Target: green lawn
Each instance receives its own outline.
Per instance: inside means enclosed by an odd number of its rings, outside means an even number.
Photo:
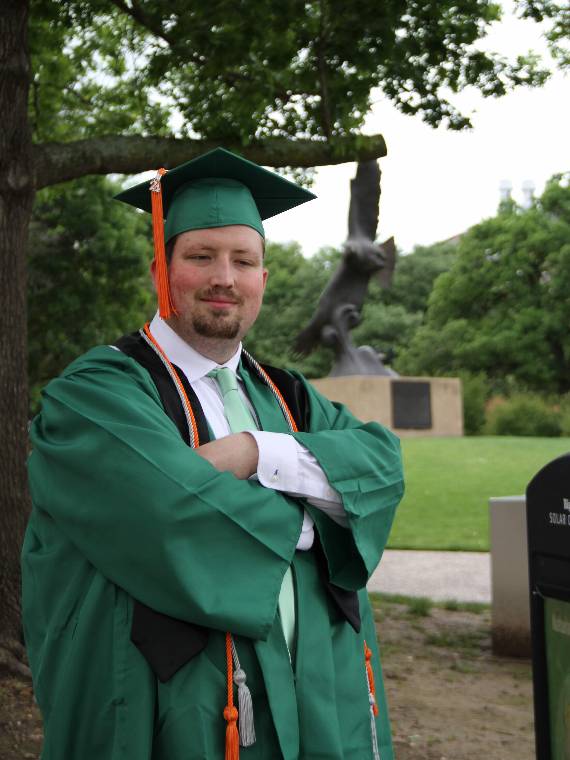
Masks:
[[[527,484],[541,467],[556,457],[570,450],[570,438],[495,437],[434,438],[411,438],[402,440],[406,486],[406,493],[398,510],[388,546],[397,549],[489,550],[488,510],[488,497],[524,494]]]

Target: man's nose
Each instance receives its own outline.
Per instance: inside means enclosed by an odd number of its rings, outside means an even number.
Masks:
[[[214,285],[226,287],[232,287],[234,284],[234,274],[232,264],[230,259],[222,256],[223,257],[217,257],[211,270],[210,276],[211,284]]]

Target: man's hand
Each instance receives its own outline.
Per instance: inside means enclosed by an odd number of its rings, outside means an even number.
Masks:
[[[258,448],[254,437],[245,432],[232,434],[200,446],[194,450],[199,455],[206,459],[218,470],[231,472],[234,476],[240,479],[247,479],[257,471],[258,461]]]

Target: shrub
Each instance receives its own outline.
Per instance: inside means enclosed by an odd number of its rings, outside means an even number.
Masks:
[[[484,373],[473,374],[466,372],[459,373],[462,383],[463,404],[464,422],[464,431],[466,435],[476,435],[482,432],[485,422],[485,406],[487,398],[489,394],[489,385],[488,380]]]
[[[560,412],[554,409],[540,396],[533,394],[521,394],[515,395],[496,406],[488,413],[487,426],[487,433],[494,435],[552,437],[561,436],[561,417]]]

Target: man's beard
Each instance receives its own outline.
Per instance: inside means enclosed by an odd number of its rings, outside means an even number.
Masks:
[[[193,333],[208,338],[234,340],[241,329],[241,318],[237,315],[232,317],[223,311],[218,312],[206,310],[206,313],[191,313],[179,319],[184,332]],[[203,298],[228,297],[236,301],[237,306],[243,305],[243,299],[231,291],[221,288],[211,288],[213,289],[198,292],[196,296],[198,300]]]
[[[192,325],[195,333],[203,337],[225,339],[234,339],[238,335],[241,325],[241,320],[236,317],[229,320],[225,314],[207,316],[199,315],[192,316]]]

